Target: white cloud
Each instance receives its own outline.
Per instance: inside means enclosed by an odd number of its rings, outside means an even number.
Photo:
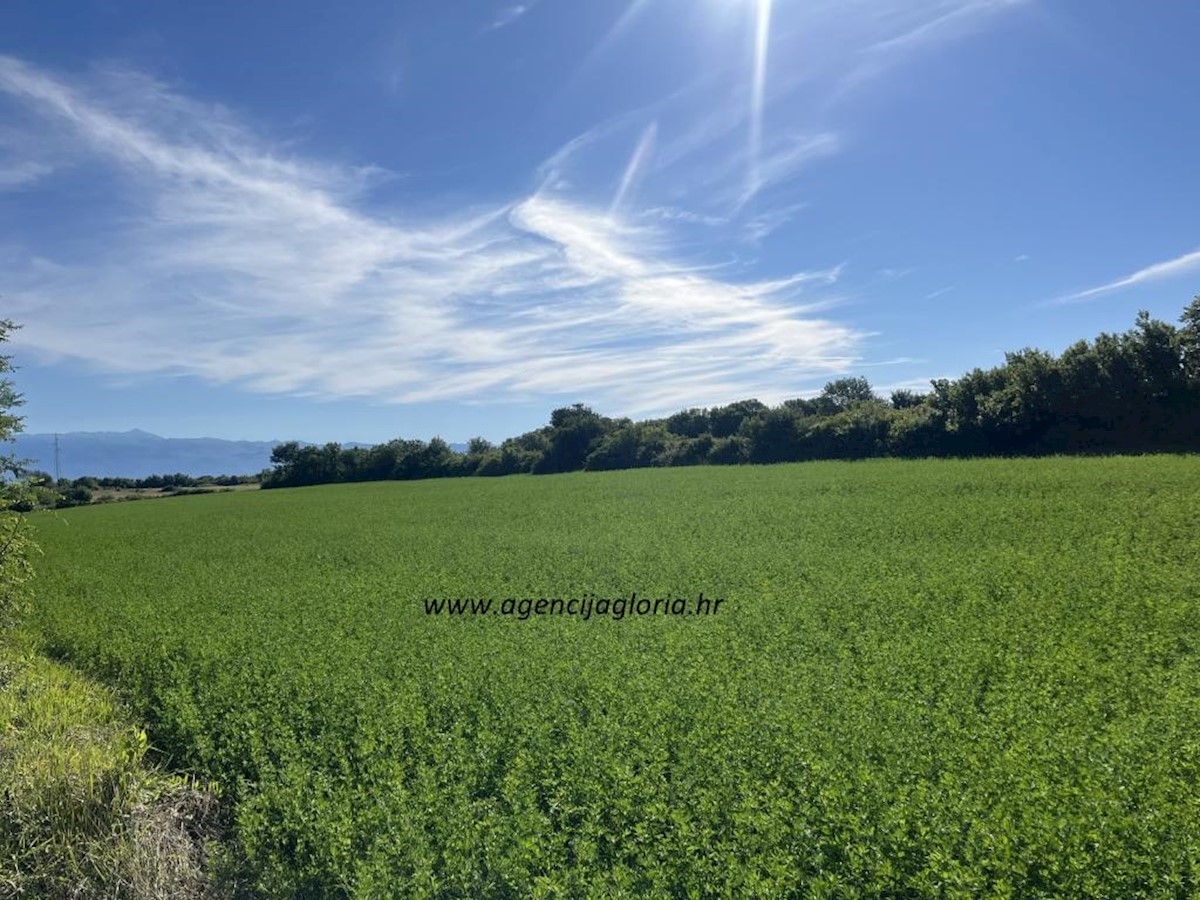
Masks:
[[[615,214],[621,210],[635,183],[653,155],[658,126],[656,121],[650,123],[643,132],[622,176],[618,189],[611,204],[610,211]]]
[[[922,4],[914,4],[912,11],[919,18],[912,24],[899,32],[881,39],[868,48],[869,53],[877,54],[909,49],[925,44],[955,36],[977,25],[982,16],[1020,5],[1028,0],[954,0],[954,2],[946,2],[924,5],[929,14],[920,8]]]
[[[918,52],[927,52],[971,32],[1001,9],[1020,6],[1033,0],[846,0],[840,3],[774,4],[771,20],[770,71],[760,66],[768,47],[759,45],[752,57],[733,52],[706,57],[704,71],[664,97],[640,104],[591,128],[556,154],[543,185],[579,188],[595,184],[599,163],[610,182],[628,183],[631,176],[654,175],[638,192],[648,211],[630,213],[677,221],[662,211],[686,210],[691,220],[730,225],[729,240],[754,243],[782,225],[772,212],[802,206],[805,198],[795,195],[799,174],[842,151],[853,135],[830,115],[832,105],[849,87],[871,79],[900,65]],[[631,23],[657,9],[650,0],[630,0],[613,31],[602,38],[565,84],[576,84],[597,60],[611,54]],[[750,33],[761,6],[748,2],[708,6],[696,15],[699,28],[709,19],[725,44],[736,30],[730,18],[739,18]],[[622,172],[612,170],[612,159],[626,156],[629,128],[653,119],[657,125],[650,162],[635,154]],[[630,195],[617,189],[623,204]],[[557,100],[565,103],[568,96],[560,91]]]
[[[509,5],[501,9],[489,27],[489,30],[497,30],[511,25],[526,15],[537,5],[540,0],[529,0],[529,2],[520,3]]]
[[[748,147],[751,69],[726,60],[669,96],[601,123],[567,144],[535,171],[538,187],[503,204],[412,215],[371,202],[381,171],[307,159],[266,140],[228,111],[187,98],[135,72],[110,69],[78,83],[0,55],[0,92],[21,128],[0,134],[0,186],[53,190],[47,171],[82,163],[96,173],[97,197],[47,245],[32,231],[1,245],[7,314],[27,323],[18,340],[44,354],[83,360],[106,372],[136,375],[187,374],[264,391],[333,397],[362,396],[396,401],[537,398],[585,399],[613,412],[650,412],[753,395],[766,400],[794,395],[798,385],[855,369],[866,335],[819,315],[835,303],[840,268],[823,268],[769,281],[751,279],[735,258],[706,268],[684,251],[709,237],[729,243],[761,241],[805,205],[792,191],[798,173],[841,150],[845,139],[821,104],[867,59],[873,72],[1007,4],[999,0],[848,0],[844,3],[778,4],[763,100],[762,153]],[[608,52],[654,4],[633,0],[580,70]],[[504,7],[491,24],[500,29],[527,14],[541,0],[526,0]],[[656,122],[628,158],[630,128]]]
[[[1002,12],[1033,4],[1034,0],[848,0],[839,9],[846,21],[859,23],[860,32],[851,53],[844,54],[845,59],[855,59],[854,64],[839,71],[837,88],[830,98],[831,104],[869,82],[874,82],[913,54],[968,36]]]
[[[815,160],[835,154],[840,149],[840,140],[836,134],[825,132],[816,134],[796,134],[787,136],[778,142],[773,149],[768,149],[753,169],[753,179],[738,198],[737,207],[741,208],[765,189],[789,179],[809,163]]]
[[[797,213],[806,208],[807,204],[800,203],[790,205],[761,213],[752,217],[744,222],[742,228],[744,239],[751,243],[756,243],[763,240],[775,231],[792,220]]]
[[[700,213],[690,210],[672,207],[659,206],[641,210],[639,216],[668,221],[683,222],[696,225],[717,226],[728,224],[729,219],[725,217]]]
[[[1108,293],[1150,282],[1167,279],[1200,269],[1200,249],[1172,259],[1148,266],[1129,275],[1101,285],[1059,298],[1058,303],[1081,302]]]
[[[741,396],[784,397],[802,382],[852,369],[864,335],[815,314],[830,298],[806,293],[834,284],[838,269],[805,272],[770,281],[721,278],[677,259],[671,233],[558,194],[549,186],[500,208],[452,211],[432,221],[372,210],[367,191],[377,173],[283,155],[226,112],[190,101],[153,82],[122,73],[96,77],[84,88],[11,58],[0,57],[0,92],[45,126],[63,151],[117,174],[105,229],[73,234],[69,258],[29,237],[7,263],[9,314],[26,324],[18,339],[47,356],[82,360],[106,372],[139,375],[186,374],[263,391],[327,397],[373,397],[397,402],[529,398],[587,399],[616,414],[667,411],[681,403],[717,403]]]
[[[32,185],[53,171],[53,166],[34,161],[24,161],[22,162],[0,162],[0,191],[21,189]]]

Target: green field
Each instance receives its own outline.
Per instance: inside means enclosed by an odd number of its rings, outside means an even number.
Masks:
[[[122,689],[173,766],[216,778],[235,809],[237,842],[258,896],[493,897],[999,896],[1196,897],[1200,884],[1200,457],[1140,458],[832,463],[353,485],[188,498],[72,510],[36,518],[43,549],[33,626],[50,650]],[[725,597],[719,615],[602,617],[427,616],[426,598],[612,595]]]

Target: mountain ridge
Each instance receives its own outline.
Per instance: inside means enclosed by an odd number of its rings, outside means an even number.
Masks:
[[[73,479],[85,476],[141,478],[157,474],[183,473],[194,477],[204,475],[254,475],[269,467],[272,449],[286,440],[257,441],[202,437],[182,438],[165,437],[136,428],[125,431],[109,431],[17,434],[13,453],[18,459],[27,460],[26,468],[55,474],[55,438],[57,437],[60,477]],[[368,447],[372,444],[344,442],[343,447]],[[465,449],[465,445],[451,444],[457,450]]]

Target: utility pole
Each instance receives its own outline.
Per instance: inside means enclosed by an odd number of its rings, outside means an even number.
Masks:
[[[54,436],[54,464],[55,482],[57,483],[60,479],[60,459],[59,436],[56,432]]]

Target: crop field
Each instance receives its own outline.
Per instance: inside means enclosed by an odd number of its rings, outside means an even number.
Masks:
[[[38,516],[39,572],[33,627],[50,652],[116,686],[150,726],[152,740],[173,766],[217,779],[235,818],[236,845],[256,897],[1196,897],[1200,882],[1200,457],[827,463],[351,485],[195,497],[182,501],[83,508]],[[629,597],[723,599],[716,614],[471,615],[427,614],[427,599]]]

